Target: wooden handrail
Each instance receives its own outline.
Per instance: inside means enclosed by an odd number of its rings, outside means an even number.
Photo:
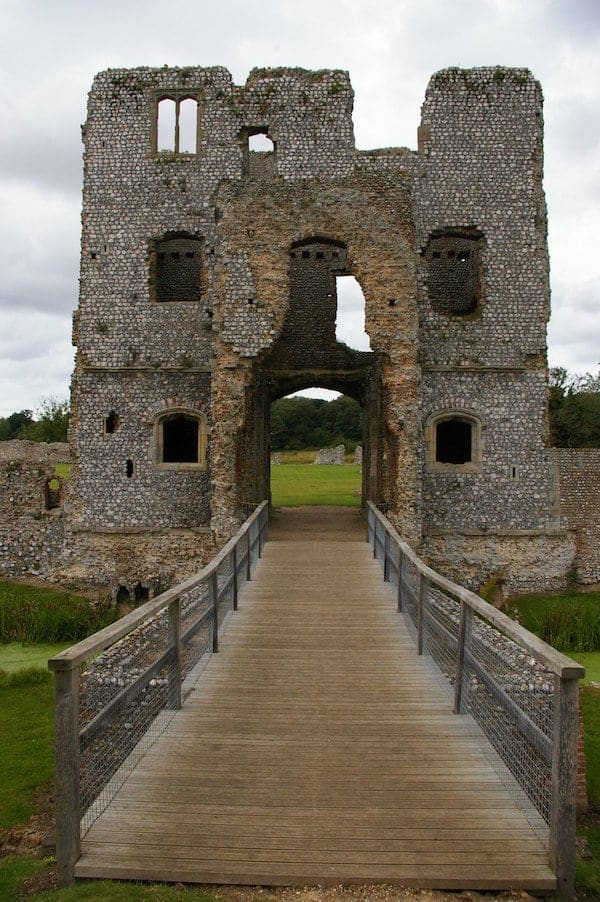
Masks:
[[[187,592],[196,588],[209,578],[231,551],[233,547],[259,517],[268,502],[264,501],[244,523],[237,532],[223,547],[203,570],[174,587],[162,593],[120,619],[83,640],[49,659],[48,666],[52,671],[68,670],[73,669],[86,660],[104,650],[143,623],[167,607]]]
[[[422,576],[426,578],[431,585],[436,586],[456,600],[465,603],[471,610],[480,615],[495,626],[504,634],[529,650],[531,654],[540,660],[554,673],[563,679],[578,680],[585,676],[585,668],[548,644],[487,602],[475,593],[442,576],[423,562],[401,537],[373,503],[368,501],[368,507],[379,522],[386,528],[396,541],[402,553]]]

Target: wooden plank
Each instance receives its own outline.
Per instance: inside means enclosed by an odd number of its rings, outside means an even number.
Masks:
[[[552,890],[556,885],[545,850],[483,753],[481,735],[469,728],[469,719],[451,714],[452,699],[416,652],[396,611],[396,589],[376,582],[367,544],[330,543],[323,540],[302,543],[302,556],[294,542],[270,542],[240,601],[241,610],[221,639],[219,656],[211,659],[196,688],[83,840],[83,854],[76,868],[76,876],[193,882],[295,884],[385,881],[426,887]],[[346,573],[339,565],[350,557],[353,565]],[[306,555],[310,555],[310,578],[306,579]]]

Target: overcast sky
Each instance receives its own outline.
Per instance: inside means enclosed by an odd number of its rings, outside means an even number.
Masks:
[[[548,200],[553,311],[549,332],[549,361],[577,372],[595,371],[600,358],[600,251],[600,0],[307,0],[303,2],[244,0],[179,0],[171,4],[149,0],[0,0],[0,100],[4,114],[0,137],[0,245],[4,262],[0,284],[0,415],[37,406],[43,396],[67,397],[73,358],[70,321],[77,299],[82,153],[80,125],[85,120],[86,96],[95,73],[101,69],[145,65],[225,65],[240,84],[253,66],[293,66],[349,69],[355,93],[354,130],[358,147],[416,146],[416,132],[426,85],[432,73],[447,66],[528,66],[542,83],[545,97],[545,187]]]

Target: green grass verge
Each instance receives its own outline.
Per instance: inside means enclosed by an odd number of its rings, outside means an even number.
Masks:
[[[112,605],[94,606],[85,598],[57,589],[34,587],[12,582],[0,582],[0,643],[20,642],[25,643],[52,643],[76,641],[85,637],[116,619],[117,613]]]
[[[63,479],[67,479],[70,477],[71,469],[72,464],[68,463],[56,463],[54,473]]]
[[[53,746],[53,687],[49,671],[31,670],[9,675],[0,675],[0,827],[9,827],[26,821],[33,812],[33,800],[36,792],[52,780],[54,763]]]
[[[352,507],[360,507],[361,467],[353,464],[345,465],[284,464],[271,467],[271,482],[272,502],[274,506],[337,505]]]
[[[11,673],[30,668],[46,668],[48,659],[71,645],[71,642],[67,642],[47,644],[25,644],[18,642],[0,644],[0,671]]]
[[[214,895],[179,887],[160,884],[149,884],[106,881],[92,881],[73,885],[62,889],[36,893],[26,897],[40,902],[78,902],[85,899],[91,902],[120,902],[178,902],[219,902]],[[22,897],[21,892],[23,881],[36,875],[48,867],[48,863],[28,856],[13,856],[0,861],[0,900],[16,900]]]
[[[584,723],[587,787],[589,804],[597,811],[600,806],[600,690],[585,686],[581,694]],[[586,837],[592,856],[591,860],[578,860],[576,866],[576,881],[578,889],[585,888],[589,898],[600,898],[600,825],[597,817],[583,817],[579,820],[578,835]]]
[[[600,650],[600,592],[578,593],[573,592],[559,595],[549,595],[533,594],[521,596],[511,602],[509,613],[517,613],[519,621],[527,628],[558,649],[568,654],[575,652],[595,652]]]

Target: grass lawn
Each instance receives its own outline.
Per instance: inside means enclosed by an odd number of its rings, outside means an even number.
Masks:
[[[308,463],[284,463],[271,467],[271,480],[272,502],[274,506],[329,505],[337,505],[353,507],[360,507],[361,467],[353,464],[339,465],[316,465]]]
[[[55,471],[56,475],[64,479],[68,479],[70,475],[72,465],[69,463],[56,463],[54,473]]]
[[[19,642],[0,644],[0,670],[9,673],[33,667],[46,669],[48,659],[74,643],[70,642],[47,644],[26,644]]]
[[[46,670],[3,678],[0,684],[0,827],[9,827],[26,821],[33,812],[32,804],[35,793],[51,781],[53,774],[54,759],[53,748],[53,689],[51,675]]]

